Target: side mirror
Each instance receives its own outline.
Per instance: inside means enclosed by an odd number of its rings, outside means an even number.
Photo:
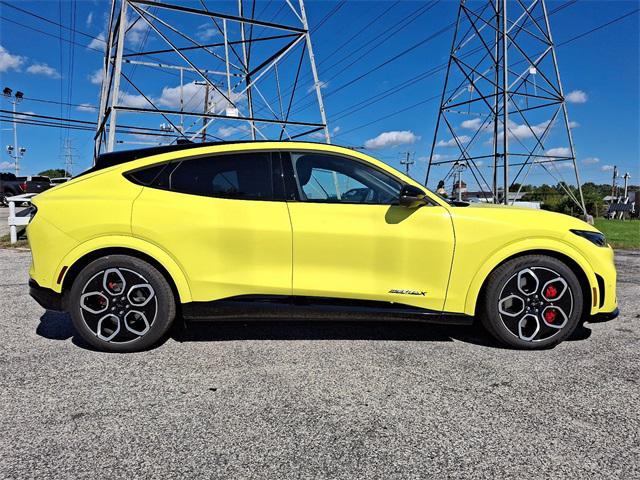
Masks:
[[[399,205],[409,208],[416,208],[420,206],[425,205],[427,202],[425,193],[419,188],[408,184],[403,186],[400,192],[399,197]]]

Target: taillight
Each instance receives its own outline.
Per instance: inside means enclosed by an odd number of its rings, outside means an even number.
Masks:
[[[23,192],[26,192],[27,188],[27,184],[28,183],[24,182],[20,184],[20,188],[21,188]]]
[[[29,219],[29,223],[32,221],[36,214],[38,210],[36,206],[32,204],[26,210],[25,208],[26,214],[27,217],[28,215]]]

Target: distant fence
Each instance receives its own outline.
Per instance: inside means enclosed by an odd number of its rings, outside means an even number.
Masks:
[[[18,227],[26,227],[31,219],[31,210],[25,210],[17,214],[16,213],[16,204],[27,203],[31,203],[31,199],[37,194],[31,193],[29,194],[17,195],[6,199],[9,205],[9,212],[8,223],[10,231],[10,240],[11,244],[15,244],[17,241],[17,237]]]

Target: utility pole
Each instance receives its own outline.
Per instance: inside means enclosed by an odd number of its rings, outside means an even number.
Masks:
[[[403,156],[404,154],[406,156],[400,160],[400,164],[405,166],[406,175],[410,177],[410,166],[414,164],[415,163],[414,156],[415,158],[415,153],[409,152],[403,152]]]
[[[209,110],[209,83],[205,81],[204,109],[204,113],[207,113]],[[203,143],[206,142],[207,118],[203,117],[202,122],[203,120],[202,141]]]
[[[5,87],[2,92],[4,97],[8,99],[12,103],[13,115],[13,145],[8,145],[6,148],[9,155],[14,161],[15,176],[19,176],[19,162],[26,152],[26,148],[18,146],[17,127],[17,116],[16,105],[22,101],[24,96],[23,92],[17,90],[13,96],[12,93],[12,89],[8,87]]]
[[[614,166],[612,180],[612,185],[611,196],[616,198],[617,194],[617,185],[618,171],[617,166]]]
[[[628,181],[630,177],[630,173],[626,172],[623,177],[624,181],[624,193],[623,197],[626,198],[628,195]]]
[[[466,168],[466,164],[457,161],[454,165],[454,173],[455,171],[454,180],[454,185],[457,185],[457,200],[462,202],[462,173]]]

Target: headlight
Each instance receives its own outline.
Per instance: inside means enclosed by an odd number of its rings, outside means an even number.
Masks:
[[[594,244],[600,247],[606,247],[607,243],[605,237],[602,233],[598,232],[579,230],[571,230],[571,232],[588,240]]]

